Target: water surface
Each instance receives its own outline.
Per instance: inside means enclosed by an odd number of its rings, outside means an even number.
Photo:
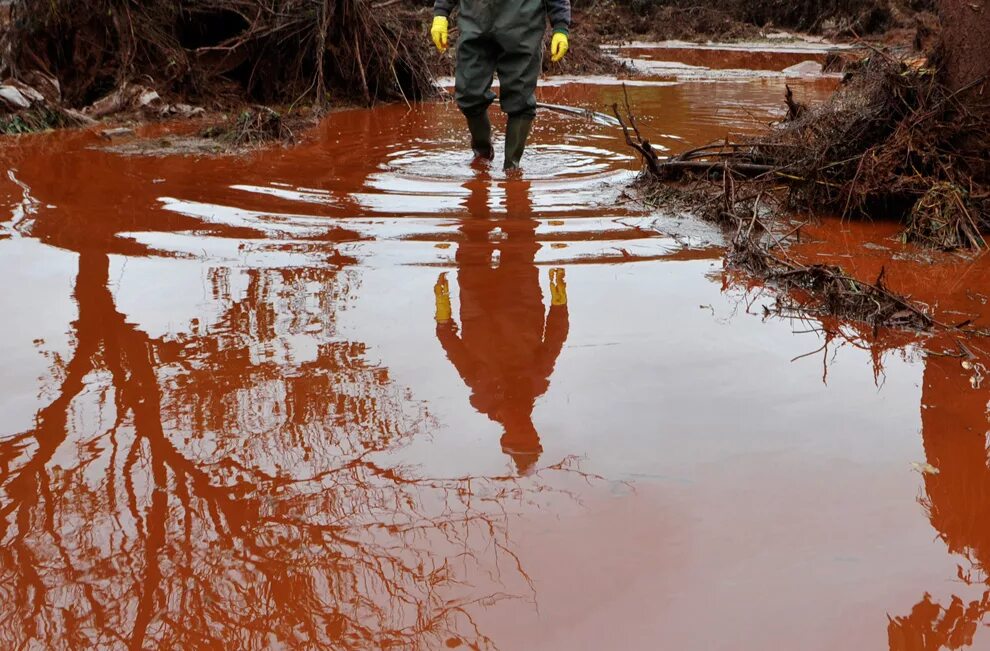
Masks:
[[[7,648],[428,649],[938,649],[989,644],[981,629],[990,604],[982,564],[988,549],[987,389],[972,380],[979,368],[943,354],[954,342],[869,332],[834,320],[796,322],[762,317],[773,292],[724,269],[719,234],[684,215],[642,207],[627,190],[639,166],[615,129],[557,113],[541,114],[522,178],[471,168],[457,109],[441,103],[334,112],[303,145],[232,158],[128,157],[101,150],[95,134],[71,131],[0,144],[0,283],[3,289],[0,457],[0,637]],[[783,78],[642,80],[629,86],[630,100],[655,144],[671,151],[754,130],[780,115]],[[925,301],[953,301],[949,311],[979,311],[983,260],[904,260],[891,282],[928,288]],[[821,231],[801,255],[850,259],[866,274],[896,231],[886,227],[839,224]],[[603,110],[624,97],[614,80],[572,80],[543,87],[544,101]],[[826,97],[834,79],[790,80],[805,100]]]

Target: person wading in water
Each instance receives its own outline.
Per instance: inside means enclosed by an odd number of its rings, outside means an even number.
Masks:
[[[461,32],[457,53],[455,97],[459,107],[466,117],[476,160],[494,160],[495,154],[492,142],[492,127],[487,110],[496,97],[492,90],[495,73],[499,76],[501,109],[508,115],[504,169],[511,170],[519,167],[535,115],[537,105],[535,93],[542,65],[544,35],[548,17],[554,31],[551,46],[552,61],[557,62],[563,59],[569,48],[568,34],[571,20],[571,8],[569,0],[435,0],[435,16],[431,34],[434,44],[442,53],[448,49],[449,16],[460,1],[460,16],[458,23]]]

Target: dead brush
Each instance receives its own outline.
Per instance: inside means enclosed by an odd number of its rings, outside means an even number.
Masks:
[[[719,176],[729,170],[749,178],[751,184],[780,185],[787,198],[786,209],[811,212],[828,211],[850,218],[896,219],[906,224],[905,239],[943,248],[982,248],[986,244],[980,232],[990,227],[985,170],[990,169],[990,126],[958,99],[968,88],[950,94],[939,82],[933,70],[909,66],[878,51],[827,104],[805,110],[789,112],[793,116],[758,137],[738,142],[714,143],[662,160],[640,135],[629,143],[642,154],[650,177],[662,182],[690,176]],[[635,130],[634,118],[626,117]]]
[[[934,248],[949,250],[965,248],[986,248],[986,241],[981,232],[978,224],[971,213],[971,204],[964,189],[950,183],[936,183],[915,204],[908,218],[904,236],[905,241],[922,242]]]
[[[754,198],[725,200],[735,194],[735,183],[728,183],[732,186],[720,199],[722,206],[717,218],[725,226],[734,231],[727,257],[729,266],[768,280],[779,289],[775,305],[776,313],[787,316],[804,315],[841,317],[864,323],[876,333],[882,327],[922,331],[941,325],[934,320],[926,306],[916,304],[892,291],[885,284],[885,269],[872,284],[853,278],[837,265],[801,264],[787,253],[787,243],[800,236],[803,224],[773,221],[782,211],[772,193],[760,193]],[[707,215],[711,218],[713,214],[709,203]]]
[[[87,124],[77,113],[68,111],[52,106],[40,106],[23,111],[6,115],[0,115],[0,134],[7,135],[19,135],[65,127],[81,126]]]
[[[130,81],[139,80],[164,94],[204,101],[230,99],[260,103],[291,104],[307,97],[320,107],[331,96],[370,103],[379,100],[423,97],[434,92],[426,48],[418,46],[420,21],[410,9],[400,10],[392,0],[149,0],[14,0],[11,6],[12,28],[0,36],[0,72],[16,77],[36,69],[50,71],[60,82],[67,106],[84,107]]]
[[[255,146],[273,142],[280,142],[291,144],[295,142],[295,134],[280,113],[272,109],[258,106],[243,111],[234,118],[223,124],[210,127],[202,132],[201,136],[216,140],[233,148],[239,148]]]
[[[801,167],[822,154],[797,151],[796,142],[773,145],[788,157],[787,165],[771,165],[764,156],[756,157],[754,144],[718,143],[689,151],[671,159],[660,159],[648,141],[642,137],[627,101],[625,117],[614,105],[615,115],[622,123],[628,144],[640,153],[646,163],[639,187],[655,201],[689,204],[704,218],[722,225],[732,235],[726,261],[728,266],[767,280],[779,289],[774,310],[779,314],[789,316],[811,315],[847,318],[864,324],[875,332],[884,327],[920,331],[936,329],[955,330],[961,327],[937,322],[928,308],[890,290],[885,284],[885,270],[871,283],[854,278],[835,265],[804,265],[787,254],[787,245],[800,237],[803,223],[794,224],[789,217],[794,214],[794,184],[804,185],[811,168]],[[811,138],[811,127],[799,130],[800,137]]]

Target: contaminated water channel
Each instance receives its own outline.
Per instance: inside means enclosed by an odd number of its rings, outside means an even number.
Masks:
[[[35,649],[563,649],[800,650],[989,648],[983,620],[990,604],[983,563],[990,555],[990,470],[987,465],[988,382],[982,382],[981,341],[967,343],[976,360],[946,355],[953,343],[910,334],[874,333],[834,320],[767,318],[774,291],[724,267],[722,234],[691,216],[643,206],[629,189],[640,165],[615,127],[552,111],[540,115],[522,178],[470,168],[460,115],[449,102],[333,112],[295,148],[273,147],[241,156],[127,156],[108,151],[93,131],[44,134],[0,143],[0,360],[0,647]],[[809,103],[829,96],[837,77],[785,75],[795,56],[743,53],[759,70],[729,67],[725,50],[638,47],[623,55],[664,64],[662,73],[628,82],[629,99],[653,144],[673,151],[756,130],[780,116],[785,82]],[[825,222],[797,254],[872,273],[889,264],[890,281],[949,313],[979,314],[990,269],[981,258],[912,258],[890,225]],[[606,112],[624,93],[614,78],[547,79],[540,100]]]

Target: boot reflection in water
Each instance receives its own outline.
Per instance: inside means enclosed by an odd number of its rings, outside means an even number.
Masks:
[[[529,184],[517,179],[506,183],[507,219],[491,220],[489,205],[489,180],[481,177],[467,184],[471,192],[467,205],[471,216],[460,227],[461,236],[455,259],[460,297],[460,332],[452,314],[447,275],[442,273],[435,287],[437,336],[447,356],[471,391],[471,406],[503,427],[502,450],[512,458],[520,475],[533,471],[543,447],[531,418],[536,400],[549,389],[549,379],[570,330],[564,269],[550,269],[551,305],[547,313],[535,258],[540,246],[536,240],[537,223],[529,205]]]
[[[961,562],[957,577],[963,584],[987,584],[990,565],[990,470],[987,454],[988,407],[986,391],[972,390],[969,373],[964,371],[956,358],[931,356],[926,359],[922,399],[922,431],[926,460],[934,469],[924,475],[925,491],[920,501],[939,537],[946,545],[949,552],[960,557]],[[941,605],[926,593],[909,615],[891,618],[888,628],[889,651],[928,651],[969,648],[986,632],[984,622],[990,609],[990,586],[983,586],[982,597],[965,602],[956,595]]]

